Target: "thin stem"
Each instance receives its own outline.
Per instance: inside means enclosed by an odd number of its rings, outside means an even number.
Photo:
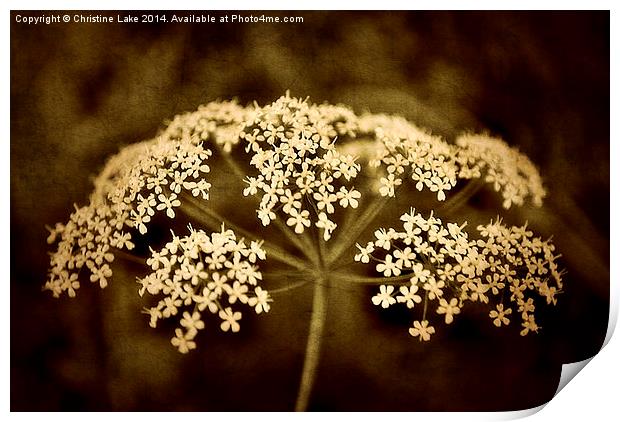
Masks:
[[[281,288],[275,289],[268,289],[269,294],[277,294],[286,292],[303,286],[309,283],[311,281],[309,280],[303,280],[298,282],[297,282]]]
[[[470,180],[469,180],[465,186],[457,193],[453,196],[452,196],[443,204],[437,209],[437,213],[447,214],[461,207],[470,199],[475,195],[484,184],[482,177]]]
[[[323,332],[327,314],[328,291],[329,281],[325,278],[319,278],[315,283],[314,287],[311,319],[301,379],[294,411],[305,411],[307,408],[312,389],[316,376],[319,360]]]
[[[183,201],[182,205],[190,204],[194,209],[205,216],[217,221],[219,226],[223,223],[227,226],[235,231],[236,233],[241,234],[246,237],[252,239],[255,237],[253,234],[242,228],[238,226],[219,214],[211,208],[206,206],[192,196],[182,192],[181,196]],[[182,210],[189,214],[193,211],[189,211],[182,206]]]
[[[318,250],[320,262],[326,262],[327,253],[326,243],[323,239],[317,229],[317,234],[316,232],[317,238]]]
[[[126,260],[132,262],[145,266],[147,266],[145,259],[141,258],[136,255],[133,255],[118,248],[114,247],[112,248],[114,251],[114,255]]]
[[[327,255],[326,262],[330,265],[334,263],[341,255],[353,245],[363,231],[375,218],[390,198],[376,197],[372,203],[365,209],[363,214],[357,219],[352,228],[341,231],[341,235],[336,239],[335,246]]]
[[[283,222],[276,218],[276,219],[271,222],[279,229],[281,233],[285,235],[290,242],[292,243],[311,261],[316,264],[318,264],[318,256],[313,246],[308,243],[306,239],[297,235],[290,230]]]
[[[295,407],[295,411],[304,411],[307,409],[309,400],[317,372],[324,327],[327,315],[329,279],[325,276],[319,275],[314,286],[311,318],[301,379]],[[325,267],[325,243],[321,237],[318,230],[313,231],[318,259],[317,268],[324,273]]]
[[[397,283],[411,280],[412,274],[390,277],[372,277],[358,276],[340,273],[333,273],[332,276],[333,278],[338,280],[362,284],[376,285]]]
[[[353,260],[345,260],[345,261],[338,265],[333,265],[333,263],[330,267],[330,270],[335,272],[343,269],[352,265],[356,264],[358,263]]]
[[[220,145],[216,145],[216,147],[228,166],[234,173],[238,177],[243,181],[247,175],[239,166],[236,161],[233,160],[229,152],[224,151]]]
[[[263,272],[263,280],[267,282],[272,279],[296,279],[298,281],[279,288],[274,289],[268,288],[269,294],[276,294],[286,292],[308,284],[315,276],[315,272],[309,271],[300,271],[290,270],[288,271],[275,271]]]

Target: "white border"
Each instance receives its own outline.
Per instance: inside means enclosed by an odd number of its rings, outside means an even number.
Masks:
[[[471,9],[516,10],[611,10],[611,75],[618,75],[618,58],[614,51],[617,46],[617,27],[618,21],[614,7],[618,3],[611,1],[567,1],[559,2],[522,0],[518,1],[471,1],[464,7],[463,2],[438,0],[427,2],[408,3],[388,0],[363,4],[351,1],[335,4],[333,0],[300,0],[293,3],[281,0],[265,2],[233,1],[229,0],[203,1],[178,0],[174,2],[111,0],[102,8],[101,3],[72,0],[51,2],[27,0],[19,2],[10,0],[1,23],[5,61],[2,70],[3,108],[1,116],[4,132],[3,152],[0,156],[1,181],[0,188],[4,198],[10,198],[10,129],[10,80],[9,75],[10,53],[10,29],[8,16],[9,10],[43,10],[47,9],[74,10],[159,10],[163,9],[190,10],[344,10],[364,9],[371,10],[402,10],[415,6],[418,10],[456,10]],[[511,419],[527,416],[536,410],[541,410],[529,417],[533,420],[580,419],[590,418],[608,420],[610,415],[618,415],[617,388],[620,371],[617,358],[620,354],[620,342],[611,336],[618,316],[618,283],[615,279],[617,265],[615,259],[617,251],[614,239],[618,239],[618,225],[612,217],[610,235],[612,240],[611,293],[610,325],[604,349],[557,396],[541,409],[500,414],[478,413],[355,414],[354,418],[369,419],[384,418],[407,420],[448,420],[471,421]],[[611,142],[611,210],[611,216],[618,215],[616,186],[618,181],[618,146]],[[10,361],[9,350],[5,345],[2,349],[4,377],[3,406],[7,413],[10,408]],[[251,415],[209,414],[209,418],[250,417],[272,421],[289,420],[292,415],[285,413],[265,413]],[[4,280],[9,280],[9,266],[10,242],[1,242],[0,253],[5,274]],[[2,233],[9,234],[10,228],[9,211],[10,201],[3,201]],[[617,110],[618,86],[612,77],[611,84],[611,117]],[[5,334],[9,331],[10,311],[10,295],[5,294],[4,318]],[[11,413],[11,417],[17,419],[40,418],[41,414]],[[617,121],[612,117],[610,139],[618,141]],[[88,417],[98,421],[110,417],[104,413],[89,413]],[[168,419],[168,415],[151,413],[143,416],[154,419]],[[82,414],[61,414],[63,419],[84,418]],[[300,419],[313,418],[318,414],[301,414],[293,416]],[[133,418],[139,415],[125,414]],[[125,417],[124,413],[114,417]]]

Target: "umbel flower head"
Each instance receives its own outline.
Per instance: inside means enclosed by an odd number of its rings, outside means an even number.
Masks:
[[[232,307],[244,305],[253,308],[257,314],[269,311],[271,299],[268,293],[258,285],[262,279],[262,274],[258,270],[257,261],[265,259],[265,253],[259,242],[253,241],[247,246],[242,238],[238,241],[233,231],[222,228],[221,232],[208,234],[201,230],[194,230],[190,227],[190,235],[181,238],[174,236],[160,251],[153,251],[147,263],[153,271],[138,281],[142,286],[139,292],[141,296],[145,293],[161,298],[156,305],[144,310],[150,317],[150,326],[155,328],[158,320],[173,317],[183,310],[180,328],[176,329],[172,343],[183,354],[196,347],[194,338],[199,330],[205,328],[201,313],[206,312],[218,315],[221,320],[220,328],[224,331],[238,332],[240,328],[239,321],[243,315],[238,311],[233,311]]]
[[[467,233],[466,222],[442,222],[441,211],[467,201],[468,186],[490,185],[501,197],[502,207],[541,205],[546,194],[538,171],[527,157],[500,139],[486,135],[464,134],[451,143],[396,116],[366,113],[359,116],[346,106],[313,103],[286,94],[271,104],[242,106],[234,101],[212,102],[194,112],[176,116],[156,138],[127,146],[109,160],[97,178],[87,206],[76,206],[67,223],[50,228],[49,243],[56,244],[45,286],[56,297],[64,293],[73,298],[84,279],[106,288],[112,276],[115,256],[131,257],[130,252],[151,250],[149,256],[132,255],[147,269],[137,276],[140,296],[152,297],[154,304],[144,308],[152,328],[161,320],[175,317],[180,321],[171,342],[183,354],[196,347],[195,335],[207,325],[206,315],[216,319],[223,331],[238,332],[244,307],[264,316],[270,309],[274,290],[265,288],[278,279],[269,269],[272,262],[289,267],[300,281],[284,290],[318,279],[316,286],[347,282],[381,284],[371,303],[380,307],[403,306],[417,314],[408,333],[421,340],[428,341],[435,332],[431,314],[451,325],[468,302],[488,306],[493,325],[503,326],[520,316],[523,335],[539,330],[533,312],[540,302],[554,305],[562,288],[562,275],[552,243],[535,236],[526,226],[510,226],[498,219]],[[250,209],[254,229],[246,229],[214,211],[211,185],[222,181],[210,176],[214,160],[225,163],[243,186],[237,190],[239,207]],[[386,207],[415,206],[426,191],[437,206],[425,213],[412,209],[401,216],[402,229],[375,227],[374,222]],[[171,222],[172,239],[162,245],[150,233],[155,220]],[[376,276],[355,275],[348,266],[357,262],[369,265]],[[195,220],[182,235],[174,224],[180,213]],[[267,226],[281,231],[282,238],[251,232],[258,227],[267,231]],[[374,232],[374,239],[362,246],[364,232]]]
[[[287,225],[293,227],[295,233],[300,234],[313,223],[311,212],[315,214],[314,225],[322,230],[324,241],[329,240],[337,225],[329,219],[337,206],[356,208],[361,194],[351,185],[360,170],[360,166],[351,155],[340,153],[335,146],[337,131],[330,120],[339,110],[312,107],[307,102],[286,96],[256,112],[254,121],[246,125],[241,135],[246,142],[246,152],[253,152],[250,164],[258,170],[258,175],[246,177],[247,186],[243,195],[263,195],[257,213],[263,225],[267,225],[276,218],[277,212],[282,212]],[[348,129],[341,126],[340,131]]]
[[[453,223],[442,224],[442,220],[431,215],[427,218],[413,210],[401,216],[403,231],[378,229],[375,233],[375,239],[365,246],[357,245],[359,251],[354,260],[373,264],[377,272],[383,274],[386,283],[395,283],[380,286],[380,292],[372,298],[372,303],[385,308],[398,304],[416,311],[423,300],[422,320],[416,320],[409,334],[422,340],[429,340],[434,331],[427,318],[429,306],[434,307],[435,313],[443,316],[446,324],[450,324],[468,302],[479,302],[493,306],[489,314],[496,326],[509,325],[512,305],[521,317],[522,335],[538,331],[538,326],[534,317],[534,297],[540,296],[549,304],[556,304],[556,296],[562,289],[562,272],[558,270],[554,248],[550,241],[543,241],[527,229],[527,225],[520,227],[508,227],[502,224],[500,219],[477,227],[478,239],[470,239],[464,229],[465,224],[459,226]]]
[[[210,169],[206,162],[212,153],[209,149],[205,149],[196,137],[184,136],[178,140],[161,137],[124,148],[120,153],[112,158],[95,181],[95,189],[87,206],[76,207],[67,224],[57,224],[50,232],[48,243],[58,242],[58,250],[52,255],[48,281],[44,288],[51,290],[56,297],[65,291],[72,297],[79,286],[78,274],[84,266],[90,273],[90,281],[99,283],[103,289],[112,275],[109,264],[114,260],[113,249],[133,250],[131,228],[143,235],[155,213],[162,212],[172,219],[176,216],[174,209],[181,205],[177,195],[187,190],[194,196],[208,199],[211,185],[203,177]]]

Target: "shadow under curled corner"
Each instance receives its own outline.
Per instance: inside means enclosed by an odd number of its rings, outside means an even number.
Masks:
[[[615,283],[610,286],[610,309],[607,333],[603,344],[600,350],[594,355],[580,361],[563,364],[561,373],[557,388],[552,399],[538,406],[528,409],[513,411],[509,411],[494,415],[493,420],[515,420],[529,417],[542,411],[580,372],[584,370],[591,361],[597,357],[608,344],[615,331],[618,318],[618,305],[619,307],[618,287]]]
[[[603,344],[598,353],[589,358],[583,360],[562,365],[562,371],[558,386],[554,396],[557,396],[561,391],[569,383],[599,354],[608,344],[615,331],[618,318],[618,288],[617,283],[610,285],[610,308],[607,333]]]

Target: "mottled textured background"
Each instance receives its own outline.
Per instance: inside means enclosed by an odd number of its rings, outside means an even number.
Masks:
[[[528,219],[544,237],[552,234],[569,272],[557,307],[541,310],[541,333],[521,338],[516,327],[497,331],[482,308],[471,307],[449,327],[443,326],[431,343],[420,344],[406,334],[407,323],[371,308],[371,289],[345,287],[332,290],[326,338],[310,410],[512,410],[536,406],[550,400],[556,388],[562,363],[588,358],[599,350],[606,332],[609,292],[609,12],[460,12],[386,12],[376,13],[304,12],[304,24],[59,24],[31,26],[11,22],[11,410],[292,410],[303,356],[311,296],[310,287],[282,296],[267,317],[247,319],[240,335],[231,336],[212,330],[202,333],[198,351],[183,357],[168,344],[171,331],[148,329],[132,279],[122,283],[123,269],[117,270],[115,282],[103,291],[84,285],[77,299],[56,300],[41,291],[48,262],[45,225],[67,219],[72,203],[85,203],[93,177],[109,155],[128,143],[153,137],[168,118],[216,98],[269,103],[289,89],[293,95],[352,106],[357,111],[397,113],[449,139],[464,130],[487,130],[521,149],[539,166],[550,194],[542,211],[524,210],[510,215],[517,222]]]

